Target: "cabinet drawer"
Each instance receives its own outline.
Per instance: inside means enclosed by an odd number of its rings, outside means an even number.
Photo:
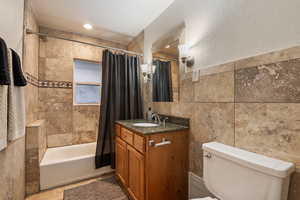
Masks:
[[[129,144],[133,145],[133,143],[134,133],[127,129],[123,128],[121,128],[121,138],[127,142]]]
[[[116,123],[115,128],[116,136],[121,137],[121,126],[117,124]]]
[[[134,147],[139,151],[143,153],[145,152],[145,141],[144,137],[140,136],[136,134],[134,134]]]

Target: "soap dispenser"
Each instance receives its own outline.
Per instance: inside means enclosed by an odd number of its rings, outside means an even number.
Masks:
[[[151,107],[149,107],[147,113],[147,120],[150,120],[148,121],[152,120],[152,116],[153,112],[152,113]]]

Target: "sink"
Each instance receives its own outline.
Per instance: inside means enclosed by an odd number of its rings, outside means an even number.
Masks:
[[[134,123],[133,126],[138,127],[155,127],[159,126],[159,124],[151,123]]]

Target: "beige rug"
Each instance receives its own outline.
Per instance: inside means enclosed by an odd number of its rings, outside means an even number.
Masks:
[[[114,177],[106,179],[97,181],[91,183],[67,190],[64,191],[64,200],[129,200],[125,193],[124,193]]]

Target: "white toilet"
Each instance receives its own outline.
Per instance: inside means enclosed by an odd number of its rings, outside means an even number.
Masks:
[[[295,169],[294,164],[253,153],[215,142],[203,144],[204,156],[204,182],[209,191],[221,200],[286,200],[288,193],[290,175]],[[192,200],[212,200],[215,198],[207,197],[205,198],[198,198]]]

